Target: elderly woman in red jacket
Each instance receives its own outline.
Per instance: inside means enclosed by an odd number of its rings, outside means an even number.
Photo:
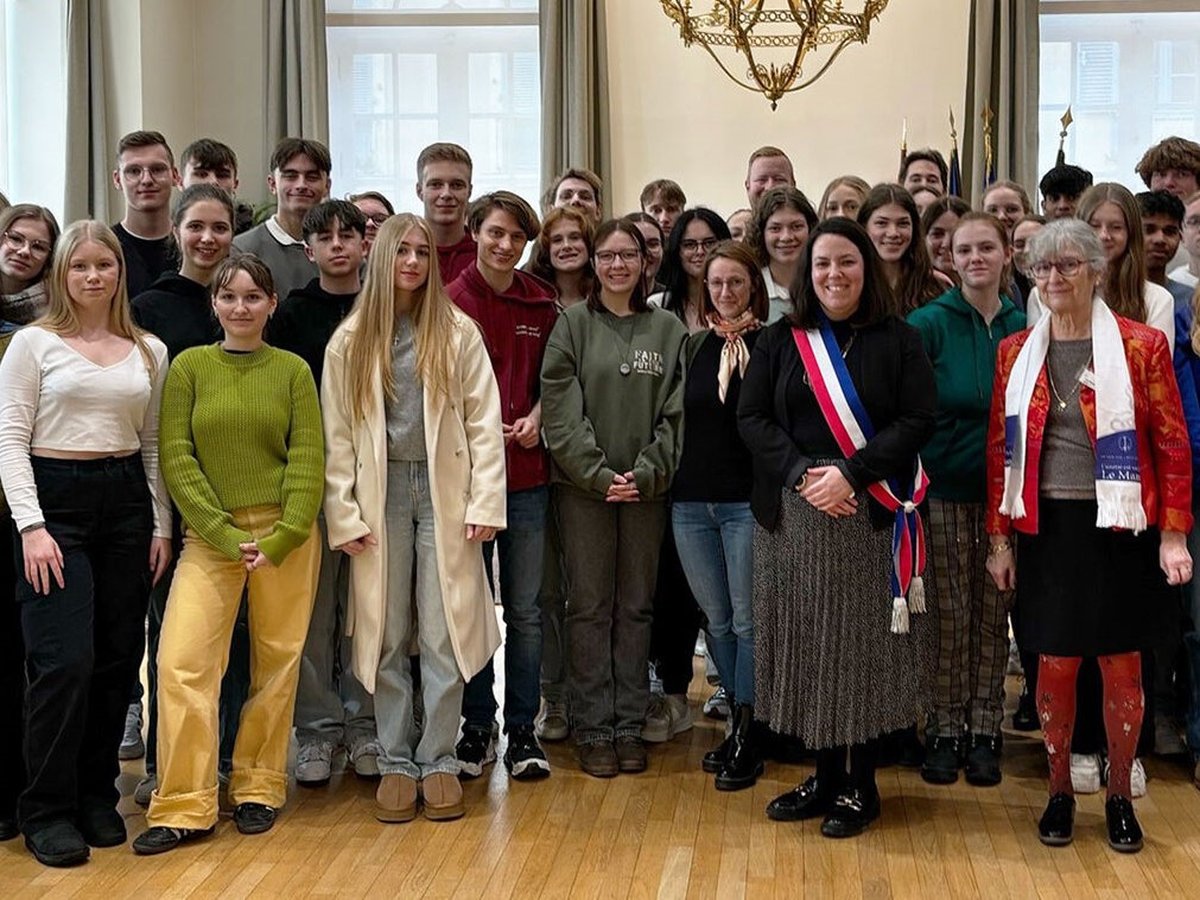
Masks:
[[[1184,538],[1192,526],[1190,449],[1168,343],[1160,330],[1114,315],[1096,292],[1106,259],[1093,230],[1079,220],[1058,220],[1033,237],[1027,252],[1039,293],[1051,313],[1030,329],[1007,338],[999,347],[988,444],[988,567],[1000,590],[1017,588],[1018,645],[1039,654],[1037,704],[1050,766],[1050,801],[1038,827],[1042,843],[1062,846],[1072,840],[1074,807],[1069,765],[1077,670],[1083,657],[1098,658],[1105,695],[1104,712],[1110,763],[1106,817],[1110,847],[1121,852],[1137,852],[1143,839],[1130,798],[1130,774],[1143,713],[1140,653],[1149,621],[1167,610],[1166,586],[1188,582],[1193,569]]]

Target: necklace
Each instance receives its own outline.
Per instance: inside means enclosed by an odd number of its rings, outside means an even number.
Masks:
[[[1049,383],[1057,404],[1059,411],[1065,410],[1070,400],[1080,388],[1081,378],[1085,370],[1091,365],[1093,357],[1090,353],[1088,358],[1075,374],[1072,386],[1065,398],[1059,393],[1054,381],[1052,366],[1047,359],[1046,369]]]
[[[618,367],[618,371],[621,376],[627,376],[631,374],[632,368],[630,361],[632,354],[632,344],[636,334],[636,322],[630,322],[628,337],[625,337],[615,323],[603,318],[606,326],[610,329],[617,341],[615,348],[618,357],[621,361]],[[625,344],[622,351],[621,343]]]
[[[857,332],[851,332],[850,337],[845,346],[840,348],[841,357],[844,361],[855,340]],[[811,387],[811,383],[806,369],[802,375],[803,381],[805,385]]]

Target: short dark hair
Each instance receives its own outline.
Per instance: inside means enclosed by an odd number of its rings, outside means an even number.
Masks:
[[[180,227],[188,209],[196,203],[204,201],[211,201],[219,204],[228,212],[231,232],[235,225],[236,215],[232,199],[227,192],[213,184],[207,183],[198,183],[190,186],[184,190],[176,201],[172,210],[172,225],[176,228]]]
[[[117,147],[117,157],[118,165],[121,156],[128,150],[143,147],[162,146],[165,150],[171,165],[175,166],[175,159],[170,147],[164,135],[158,131],[148,130],[137,130],[124,135],[119,141]]]
[[[745,243],[730,239],[720,243],[710,252],[705,261],[703,290],[702,309],[706,317],[717,313],[707,282],[708,269],[716,259],[726,259],[741,264],[747,271],[749,277],[751,294],[749,308],[754,317],[760,321],[765,321],[769,314],[769,299],[764,278],[754,253]]]
[[[641,255],[643,268],[647,252],[643,236],[638,228],[630,222],[623,219],[607,219],[596,228],[593,245],[593,270],[595,270],[595,250],[604,241],[618,232],[624,233],[634,241]],[[630,308],[632,312],[641,313],[649,309],[643,284],[644,279],[639,275],[630,298]],[[602,288],[599,278],[596,278],[586,300],[589,310],[598,311],[604,308],[600,298]]]
[[[718,241],[730,240],[731,235],[728,225],[718,213],[705,207],[693,207],[683,212],[675,222],[666,243],[659,278],[664,287],[663,308],[678,316],[683,317],[688,295],[688,276],[681,263],[681,249],[687,227],[693,221],[700,220],[706,223]]]
[[[1136,196],[1142,216],[1161,215],[1167,216],[1178,225],[1182,225],[1185,212],[1184,203],[1176,196],[1165,190],[1140,192]]]
[[[357,204],[361,200],[371,199],[377,201],[383,206],[390,216],[395,215],[395,210],[393,205],[387,197],[379,191],[370,190],[360,192],[347,195],[346,200],[353,204]]]
[[[497,190],[483,195],[471,204],[467,218],[467,227],[471,233],[477,234],[486,218],[495,210],[499,209],[511,214],[529,241],[535,240],[541,232],[541,226],[536,213],[526,201],[515,193],[504,190]]]
[[[562,182],[569,178],[585,181],[592,189],[595,194],[597,207],[603,210],[603,183],[599,176],[591,170],[580,167],[569,167],[554,179],[543,195],[542,199],[543,207],[547,211],[555,205],[555,197]]]
[[[1142,179],[1146,186],[1150,187],[1153,173],[1171,169],[1178,169],[1191,172],[1196,178],[1200,180],[1200,143],[1177,136],[1170,136],[1149,148],[1135,167],[1135,171]]]
[[[792,326],[807,330],[818,327],[823,314],[812,283],[813,253],[820,237],[827,235],[841,236],[851,241],[862,256],[864,267],[864,278],[859,308],[851,318],[851,324],[860,327],[876,323],[893,314],[897,307],[873,242],[862,225],[844,217],[832,217],[819,223],[812,233],[803,255],[800,268],[789,292],[793,307],[785,316]]]
[[[1091,172],[1078,166],[1066,164],[1054,166],[1043,175],[1039,183],[1039,190],[1044,199],[1054,196],[1078,197],[1093,184],[1093,176]]]
[[[214,169],[224,167],[228,167],[236,174],[238,170],[238,160],[235,152],[227,145],[212,138],[199,138],[185,147],[180,156],[181,162],[186,166],[189,161],[204,169]]]
[[[423,182],[425,166],[432,162],[450,162],[464,165],[468,168],[469,177],[473,177],[473,163],[468,151],[460,145],[450,142],[436,142],[427,146],[419,153],[416,166],[418,182]]]
[[[639,200],[640,209],[644,210],[648,204],[654,200],[656,196],[661,195],[663,202],[669,205],[677,206],[681,209],[685,207],[687,202],[685,194],[679,184],[669,179],[657,179],[648,183],[642,190]]]
[[[317,140],[295,137],[286,137],[276,144],[270,159],[270,172],[281,170],[286,163],[297,155],[304,155],[321,171],[327,175],[331,173],[332,166],[330,152],[325,144]]]
[[[944,156],[937,150],[933,148],[922,148],[907,153],[900,171],[898,180],[903,184],[909,168],[914,161],[925,161],[933,163],[938,169],[943,189],[948,185],[948,167]]]
[[[366,228],[366,217],[352,202],[345,200],[332,199],[323,201],[310,209],[306,214],[302,223],[302,234],[306,242],[311,236],[330,231],[335,221],[358,232],[360,236],[365,238]]]
[[[246,272],[258,288],[268,295],[275,295],[275,285],[270,269],[262,259],[253,253],[243,253],[230,256],[220,262],[214,272],[210,288],[210,295],[215,298],[219,291],[227,286],[238,272]]]
[[[763,193],[756,204],[747,227],[744,239],[747,245],[758,257],[760,266],[768,265],[769,260],[765,244],[765,231],[768,219],[781,209],[791,208],[803,215],[810,231],[818,224],[819,218],[812,205],[803,192],[794,187],[780,186],[769,189]]]

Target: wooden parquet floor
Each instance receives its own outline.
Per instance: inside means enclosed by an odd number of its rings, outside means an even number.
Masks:
[[[719,724],[698,717],[696,728],[666,745],[651,745],[649,772],[600,781],[579,773],[568,745],[547,745],[555,773],[534,785],[511,782],[500,764],[466,786],[467,816],[458,822],[381,825],[372,816],[374,785],[343,773],[320,789],[292,789],[288,806],[270,834],[244,838],[224,815],[215,837],[156,858],[136,858],[128,846],[94,851],[88,865],[68,870],[45,869],[32,860],[18,840],[0,844],[0,898],[299,897],[719,897],[1062,897],[1173,897],[1200,898],[1200,795],[1183,765],[1151,758],[1149,794],[1135,803],[1148,840],[1142,853],[1124,857],[1109,850],[1104,839],[1103,795],[1080,797],[1074,845],[1049,850],[1037,840],[1036,823],[1046,800],[1041,741],[1013,733],[1006,734],[1005,781],[996,789],[927,786],[914,770],[881,770],[882,818],[859,839],[838,842],[820,837],[817,823],[771,823],[762,812],[767,802],[808,774],[808,767],[771,765],[754,790],[721,794],[700,770],[700,756],[719,740]],[[122,806],[132,836],[144,829],[144,816],[129,796],[141,770],[141,761],[129,764],[121,778]]]

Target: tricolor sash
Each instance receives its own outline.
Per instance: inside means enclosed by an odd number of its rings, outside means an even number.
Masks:
[[[895,516],[892,541],[893,566],[890,579],[893,602],[891,630],[895,633],[908,633],[910,612],[917,614],[925,612],[923,579],[926,555],[922,523],[918,508],[925,496],[929,481],[918,455],[911,484],[892,478],[870,484],[867,489],[871,496]],[[844,455],[849,458],[875,436],[873,424],[857,393],[829,322],[823,316],[819,328],[807,330],[793,328],[792,333],[810,383],[823,415]]]

